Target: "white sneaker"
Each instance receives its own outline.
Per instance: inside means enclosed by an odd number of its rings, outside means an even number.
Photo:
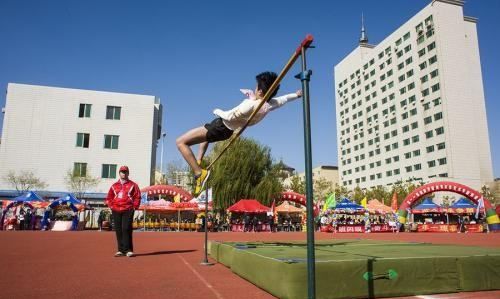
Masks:
[[[126,256],[129,257],[133,257],[134,256],[133,252],[130,251],[126,253]]]
[[[115,253],[114,257],[122,257],[125,255],[121,252],[119,251]]]

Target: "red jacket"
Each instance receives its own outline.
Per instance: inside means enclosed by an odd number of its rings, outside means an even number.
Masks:
[[[129,180],[122,184],[120,179],[111,186],[109,190],[105,201],[106,205],[114,211],[126,211],[139,208],[141,197],[141,193],[139,188],[137,184],[133,181]]]

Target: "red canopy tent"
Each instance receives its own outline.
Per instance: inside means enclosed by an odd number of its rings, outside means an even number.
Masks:
[[[227,209],[228,212],[237,213],[265,213],[270,211],[270,208],[261,204],[261,203],[254,199],[242,199]]]

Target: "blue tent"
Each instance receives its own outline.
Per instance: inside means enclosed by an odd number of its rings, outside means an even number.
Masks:
[[[57,199],[55,201],[69,202],[73,204],[82,204],[80,200],[79,200],[71,194],[69,193],[64,196]]]
[[[337,213],[343,213],[347,212],[349,213],[358,212],[362,212],[366,211],[364,207],[353,202],[346,198],[343,198],[341,201],[336,204],[335,211]]]
[[[420,204],[413,208],[412,209],[412,213],[440,213],[441,211],[441,207],[435,203],[433,202],[431,198],[425,198]]]
[[[13,199],[13,201],[22,202],[42,201],[44,201],[39,195],[32,191],[30,191],[25,194],[17,197]]]
[[[474,210],[477,206],[472,203],[471,202],[471,201],[465,198],[461,198],[457,201],[452,205],[451,204],[451,208],[463,208],[461,209],[474,208]]]

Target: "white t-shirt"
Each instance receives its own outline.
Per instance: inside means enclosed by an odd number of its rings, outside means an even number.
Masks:
[[[248,93],[248,90],[240,90],[250,97],[242,101],[239,105],[228,111],[224,111],[220,109],[216,109],[212,112],[217,116],[221,117],[225,126],[234,131],[244,126],[253,111],[257,108],[261,101],[261,100],[251,96],[251,93]],[[290,101],[297,99],[298,95],[296,93],[293,93],[273,98],[264,104],[257,113],[249,124],[249,126],[255,125],[263,119],[269,112],[278,108]]]

